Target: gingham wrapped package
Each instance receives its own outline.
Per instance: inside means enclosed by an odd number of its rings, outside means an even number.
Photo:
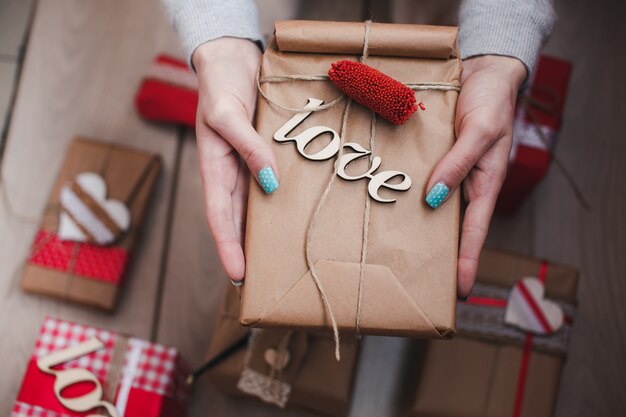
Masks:
[[[176,349],[92,327],[51,318],[47,318],[43,325],[33,353],[29,361],[21,388],[10,417],[68,417],[98,415],[114,417],[134,417],[185,416],[185,405],[188,394],[185,382],[186,374],[185,367]],[[71,351],[81,353],[62,363],[56,359]],[[46,373],[46,364],[53,364]]]

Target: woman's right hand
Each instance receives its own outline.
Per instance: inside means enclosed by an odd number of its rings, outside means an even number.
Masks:
[[[245,274],[245,262],[243,248],[249,172],[253,172],[266,193],[273,193],[278,187],[278,165],[269,144],[258,135],[252,125],[256,105],[257,89],[256,77],[260,66],[261,52],[255,43],[245,39],[225,37],[201,44],[191,57],[197,73],[199,86],[199,98],[196,123],[196,134],[205,201],[205,207],[208,224],[215,241],[220,259],[227,274],[236,286],[241,284]]]

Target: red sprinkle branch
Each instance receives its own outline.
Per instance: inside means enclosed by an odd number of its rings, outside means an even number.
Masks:
[[[413,90],[387,75],[367,65],[353,61],[343,60],[332,64],[328,74],[330,79],[344,94],[396,125],[400,125],[406,122],[419,106],[422,110],[426,110],[420,102],[417,106]]]

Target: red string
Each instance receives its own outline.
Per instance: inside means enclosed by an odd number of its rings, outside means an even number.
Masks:
[[[518,379],[514,407],[512,417],[520,417],[521,415],[522,408],[525,390],[528,370],[533,340],[533,334],[528,333],[525,338]]]
[[[503,299],[484,297],[470,296],[467,301],[464,301],[464,303],[475,305],[486,306],[490,307],[505,308],[507,304],[507,300]]]
[[[520,417],[521,415],[525,391],[530,357],[533,341],[533,335],[528,332],[525,338],[519,372],[514,405],[513,410],[512,417]],[[548,264],[546,261],[542,261],[540,267],[538,277],[541,282],[545,284],[547,276]]]

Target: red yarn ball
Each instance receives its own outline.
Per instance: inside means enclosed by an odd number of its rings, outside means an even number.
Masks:
[[[331,68],[328,73],[330,79],[342,92],[355,101],[378,114],[395,125],[400,125],[406,122],[417,109],[416,100],[413,90],[387,75],[367,65],[353,61],[343,60],[331,64]]]

